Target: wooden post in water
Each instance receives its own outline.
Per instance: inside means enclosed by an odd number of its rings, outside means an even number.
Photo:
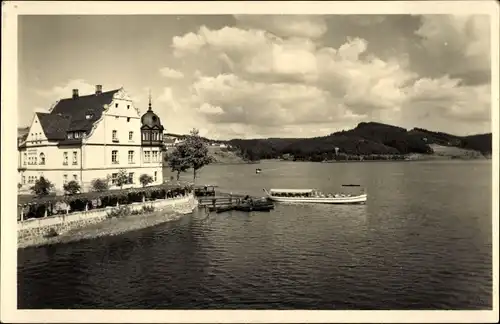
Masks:
[[[47,212],[48,210],[47,205],[44,205],[44,218],[48,217],[47,216]]]
[[[24,219],[24,207],[26,206],[22,205],[21,204],[20,219],[21,223]]]

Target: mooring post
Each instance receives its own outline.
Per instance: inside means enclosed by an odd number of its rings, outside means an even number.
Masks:
[[[144,203],[146,201],[145,196],[143,193],[142,198],[142,202]]]
[[[48,209],[46,205],[44,207],[44,218],[48,217],[47,216],[47,213]]]
[[[88,210],[88,201],[85,205],[85,212],[89,211]]]
[[[24,207],[26,206],[22,205],[21,204],[20,218],[21,216],[20,221],[23,221],[24,219]]]

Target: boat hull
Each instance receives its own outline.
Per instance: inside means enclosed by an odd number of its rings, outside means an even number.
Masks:
[[[362,195],[347,197],[333,197],[329,198],[325,197],[326,198],[316,197],[280,197],[269,195],[268,194],[268,198],[273,201],[281,203],[306,203],[313,204],[311,203],[318,204],[364,204],[367,200],[367,194]]]

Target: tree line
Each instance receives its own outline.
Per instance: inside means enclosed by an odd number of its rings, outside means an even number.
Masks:
[[[385,124],[372,122],[362,122],[353,129],[336,132],[326,136],[310,138],[279,138],[257,139],[233,139],[228,142],[233,146],[238,148],[240,156],[249,161],[257,161],[261,159],[280,159],[286,156],[291,156],[293,160],[313,161],[359,159],[369,160],[388,159],[401,160],[406,155],[411,153],[432,154],[434,150],[428,145],[433,144],[445,145],[477,150],[484,154],[491,153],[491,134],[486,134],[462,137],[415,128],[409,132],[403,128]]]

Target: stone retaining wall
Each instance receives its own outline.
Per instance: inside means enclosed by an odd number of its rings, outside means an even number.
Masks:
[[[120,208],[120,206],[112,207],[101,208],[84,212],[78,212],[41,218],[18,221],[17,226],[18,242],[32,239],[38,237],[42,237],[54,231],[60,234],[77,228],[81,228],[89,225],[98,223],[106,219],[109,213]],[[131,211],[138,211],[142,210],[144,206],[154,207],[155,211],[159,211],[164,210],[165,212],[185,214],[191,213],[197,205],[198,202],[192,194],[184,197],[176,198],[163,199],[145,202],[134,203],[127,205]]]

